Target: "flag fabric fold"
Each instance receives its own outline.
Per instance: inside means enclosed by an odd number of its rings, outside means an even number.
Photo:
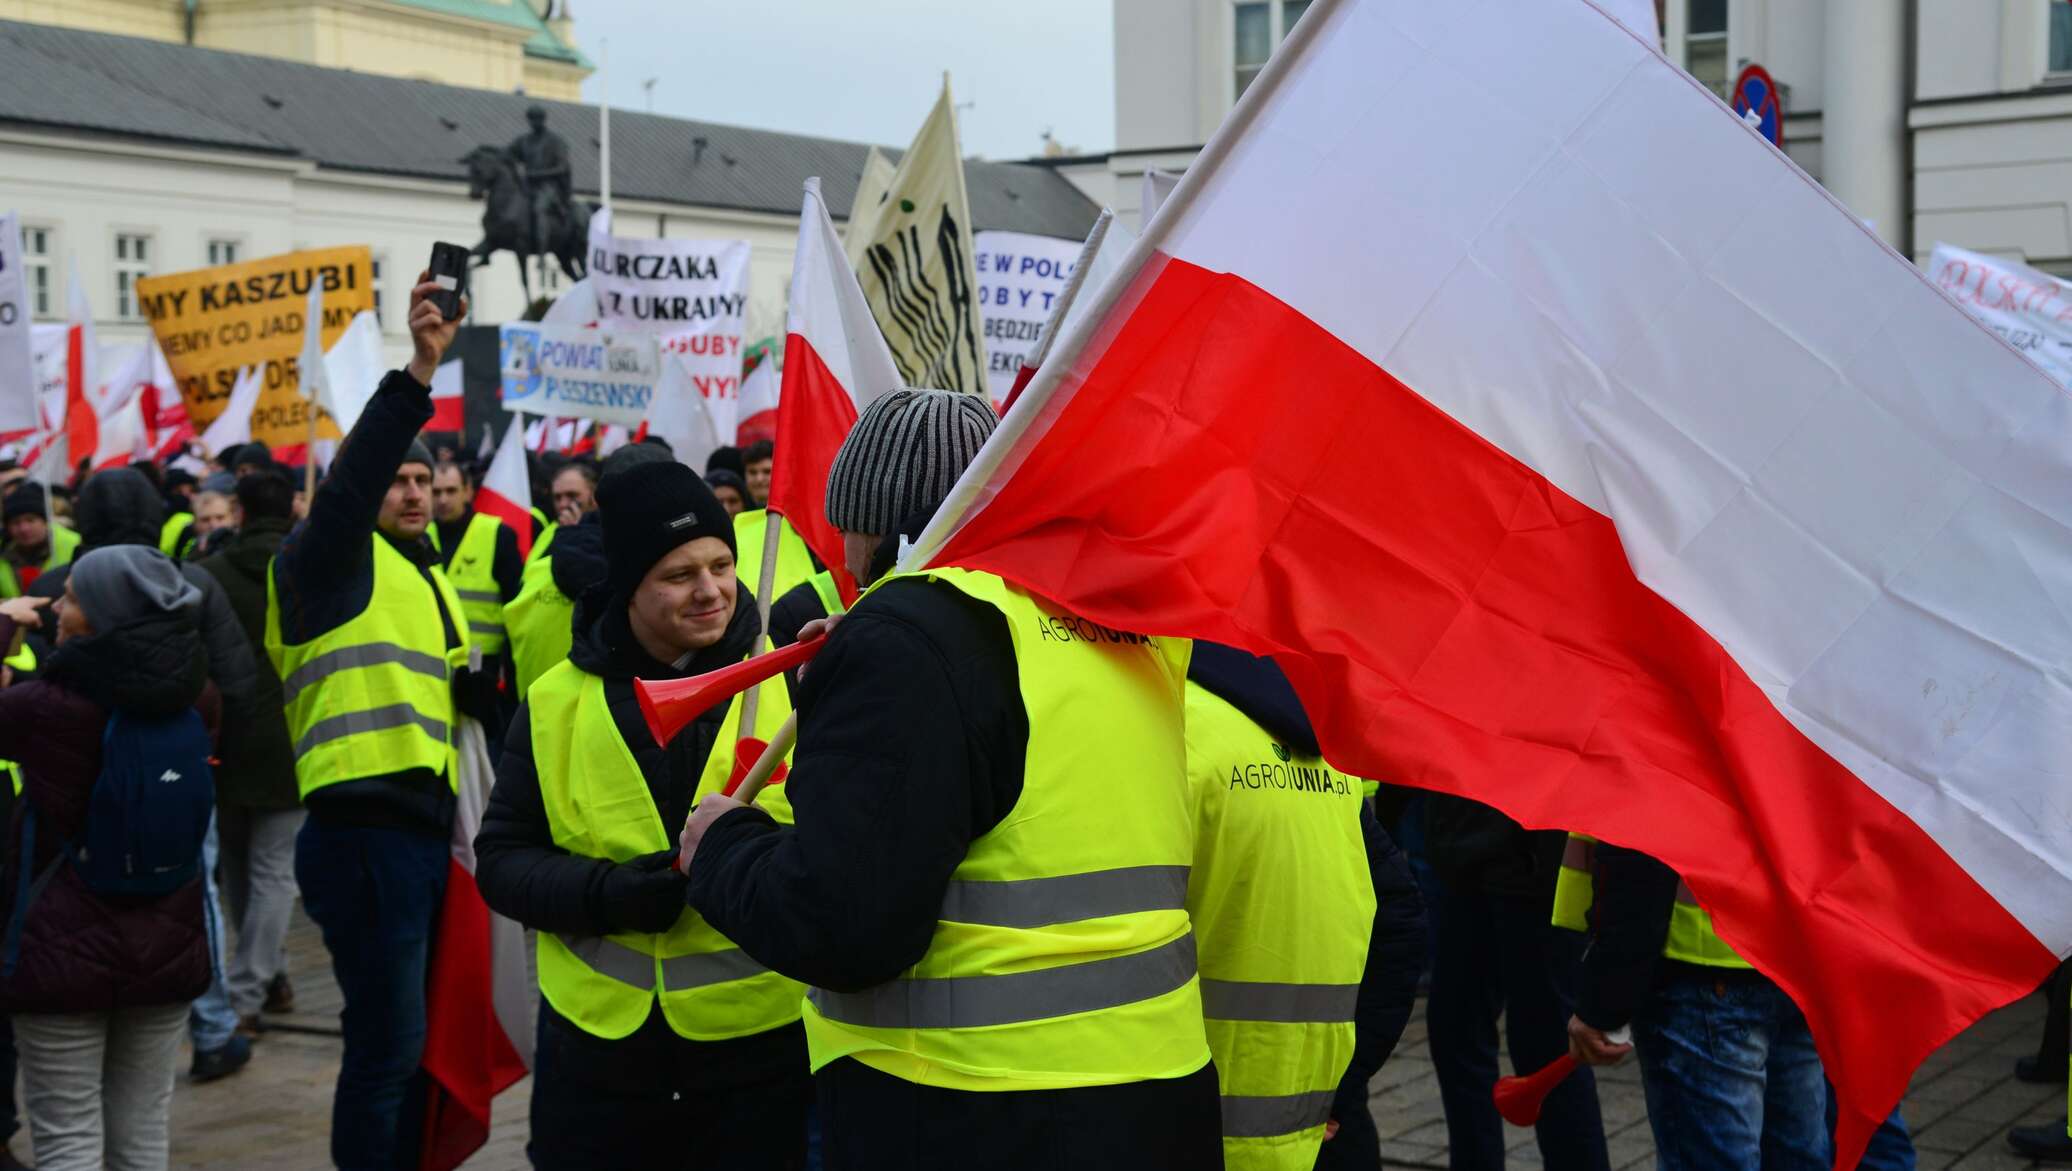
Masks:
[[[855,597],[855,584],[845,568],[840,535],[825,516],[825,485],[834,457],[866,405],[901,386],[900,375],[854,273],[844,263],[842,247],[822,198],[818,178],[806,182],[789,299],[785,361],[778,403],[777,439],[769,508],[783,517],[830,570],[846,599]]]
[[[1531,827],[1572,829],[1651,853],[1682,874],[1728,944],[1787,990],[1808,1017],[1839,1101],[1838,1166],[1851,1167],[1923,1058],[1983,1014],[2031,991],[2072,948],[2072,824],[2057,810],[2072,780],[2072,496],[2072,398],[1976,323],[1705,89],[1589,1],[1318,0],[1209,144],[1083,324],[1070,328],[908,560],[994,571],[1109,628],[1216,639],[1277,657],[1301,694],[1335,767],[1490,802]]]
[[[459,359],[455,358],[442,364],[435,369],[430,388],[430,396],[434,412],[432,419],[426,424],[425,431],[461,433],[465,427],[463,366]]]
[[[534,521],[528,507],[531,496],[526,459],[523,420],[521,415],[513,414],[503,439],[488,467],[477,490],[474,506],[477,511],[495,518],[513,531],[522,557],[529,557],[534,537],[533,530]]]

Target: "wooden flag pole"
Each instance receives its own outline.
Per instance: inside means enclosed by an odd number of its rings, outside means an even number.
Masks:
[[[766,522],[759,579],[756,598],[761,634],[755,642],[750,658],[760,655],[769,644],[768,627],[772,600],[770,596],[775,587],[776,564],[782,515],[765,509]],[[738,725],[742,736],[754,736],[761,688],[757,686],[749,689],[743,696],[741,718]]]
[[[753,804],[757,796],[769,781],[778,765],[795,744],[797,735],[797,715],[795,711],[788,716],[767,747],[733,794],[734,799],[746,804]]]
[[[313,503],[317,477],[316,468],[316,444],[318,436],[318,423],[321,412],[313,393],[308,404],[309,408],[308,423],[305,450],[305,510]]]

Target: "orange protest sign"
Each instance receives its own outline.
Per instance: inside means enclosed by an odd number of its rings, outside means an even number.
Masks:
[[[260,365],[263,388],[252,416],[252,438],[278,448],[300,448],[307,439],[309,411],[317,409],[299,393],[298,357],[303,346],[304,312],[312,280],[324,281],[322,339],[329,348],[357,314],[374,308],[371,253],[365,245],[300,251],[231,265],[138,279],[138,298],[176,379],[196,430],[205,429],[226,406],[241,368]],[[335,424],[325,417],[317,429],[320,438],[340,438]]]

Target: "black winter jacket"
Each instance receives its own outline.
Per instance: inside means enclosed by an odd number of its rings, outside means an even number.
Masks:
[[[224,733],[235,736],[253,721],[262,719],[260,658],[246,638],[228,596],[216,580],[193,564],[182,564],[179,571],[203,593],[196,619],[209,662],[210,678],[220,694]],[[93,474],[80,488],[75,508],[81,542],[74,559],[100,548],[129,545],[158,547],[165,503],[142,473],[130,468],[114,468]],[[25,593],[54,599],[63,596],[72,566],[68,563],[40,576]],[[40,662],[47,662],[53,649],[48,629],[28,635]]]
[[[366,609],[374,584],[371,539],[377,538],[380,508],[413,439],[432,415],[429,390],[403,370],[389,371],[340,448],[331,468],[318,487],[306,518],[287,533],[273,566],[284,638],[290,643],[304,643],[344,624]],[[312,817],[341,824],[395,828],[444,837],[450,830],[455,801],[447,778],[431,769],[422,768],[362,777],[327,785],[312,792],[306,803]],[[428,578],[436,561],[428,540],[401,542],[379,534]],[[442,613],[446,648],[463,645],[454,615]]]
[[[223,550],[194,563],[220,585],[238,619],[257,664],[258,684],[249,719],[228,727],[222,741],[216,777],[218,802],[224,806],[278,810],[295,809],[300,803],[294,768],[294,755],[285,720],[283,686],[264,649],[268,568],[291,523],[284,519],[249,519]]]
[[[1376,903],[1367,958],[1357,1000],[1355,1051],[1341,1082],[1332,1113],[1336,1118],[1367,1109],[1367,1083],[1386,1061],[1409,1021],[1426,952],[1426,911],[1403,854],[1378,823],[1370,807],[1362,806],[1361,826]],[[1190,662],[1189,678],[1236,708],[1284,743],[1306,754],[1319,753],[1317,737],[1295,691],[1277,665],[1237,649],[1198,641]]]
[[[533,756],[529,707],[521,705],[509,732],[476,844],[476,883],[490,908],[531,928],[570,935],[665,931],[683,911],[686,880],[675,870],[674,834],[688,817],[695,788],[732,700],[701,713],[664,748],[656,746],[638,706],[633,680],[687,677],[737,662],[749,652],[760,631],[756,604],[746,589],[739,590],[733,619],[720,642],[696,655],[682,668],[652,659],[634,640],[623,608],[607,608],[600,588],[578,600],[570,659],[580,669],[603,678],[607,703],[618,734],[633,755],[672,842],[667,849],[623,864],[571,854],[554,844]],[[679,1037],[655,1010],[639,1031],[619,1041],[603,1041],[550,1013],[547,1020],[564,1038],[556,1057],[584,1064],[592,1082],[667,1075],[714,1086],[802,1073],[805,1065],[803,1027],[795,1024],[761,1034],[718,1042],[695,1042]]]
[[[1600,842],[1596,854],[1589,942],[1578,979],[1576,1016],[1592,1027],[1609,1032],[1632,1023],[1658,984],[1671,979],[1699,979],[1707,983],[1740,983],[1767,979],[1755,971],[1688,964],[1663,957],[1680,882],[1678,873],[1644,853]]]

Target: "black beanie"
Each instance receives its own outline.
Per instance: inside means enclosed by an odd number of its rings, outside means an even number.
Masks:
[[[46,516],[45,494],[42,485],[33,481],[24,481],[5,495],[4,504],[0,504],[0,512],[4,512],[4,518],[0,518],[0,524],[22,515]]]
[[[597,487],[598,512],[601,518],[607,567],[606,583],[616,603],[630,598],[650,568],[676,548],[700,537],[720,538],[732,552],[736,545],[732,519],[703,480],[689,468],[673,461],[641,464],[602,478]]]

